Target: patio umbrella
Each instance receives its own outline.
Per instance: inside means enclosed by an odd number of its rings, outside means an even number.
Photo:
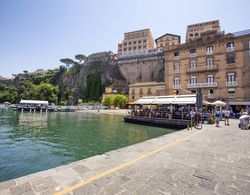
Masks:
[[[240,121],[242,119],[249,119],[250,117],[249,115],[243,115],[239,117]]]
[[[226,103],[219,100],[216,101],[211,104],[217,106],[221,107],[223,107],[227,104]]]

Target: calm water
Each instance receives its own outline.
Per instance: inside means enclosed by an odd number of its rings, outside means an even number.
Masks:
[[[0,182],[51,168],[96,155],[105,153],[105,152],[126,146],[169,133],[174,131],[161,128],[151,127],[124,123],[122,117],[110,115],[98,115],[85,113],[21,113],[2,109],[0,112]]]

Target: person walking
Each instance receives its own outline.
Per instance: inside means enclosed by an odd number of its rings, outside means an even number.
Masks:
[[[219,127],[219,122],[221,118],[221,112],[219,107],[215,113],[216,123],[216,127]]]
[[[229,127],[229,122],[230,112],[228,108],[226,108],[224,112],[225,118],[225,125],[228,125]]]

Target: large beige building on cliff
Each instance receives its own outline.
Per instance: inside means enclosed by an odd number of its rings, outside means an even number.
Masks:
[[[134,55],[138,54],[139,55],[147,53],[148,49],[150,49],[154,48],[154,40],[152,35],[150,29],[142,29],[144,30],[140,30],[124,33],[124,38],[122,42],[118,44],[118,55],[121,56],[125,56]]]

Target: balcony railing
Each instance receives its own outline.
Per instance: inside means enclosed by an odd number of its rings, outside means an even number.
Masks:
[[[196,57],[196,53],[190,53],[190,57]]]
[[[173,89],[180,89],[181,87],[181,85],[173,85]]]
[[[214,98],[214,94],[208,94],[207,97],[209,99],[213,99]]]
[[[236,98],[236,94],[234,93],[229,93],[228,96],[228,98],[232,99]]]
[[[226,51],[227,49],[227,52],[233,52],[234,51],[234,47],[227,47]]]
[[[210,82],[206,83],[193,83],[187,84],[187,88],[202,88],[213,87],[217,87],[217,82]]]
[[[210,66],[205,66],[197,67],[187,68],[187,73],[199,72],[210,71],[214,71],[218,70],[218,66],[216,65],[208,65]]]
[[[173,74],[174,73],[177,74],[175,73],[180,73],[180,69],[175,69],[177,70],[173,70]]]
[[[227,68],[236,68],[236,63],[227,63]]]
[[[206,55],[213,55],[213,50],[207,50],[206,53]]]
[[[180,58],[180,56],[174,56],[174,60],[179,60]]]
[[[230,87],[235,86],[237,86],[237,81],[228,81],[230,82],[226,82],[226,86]]]

